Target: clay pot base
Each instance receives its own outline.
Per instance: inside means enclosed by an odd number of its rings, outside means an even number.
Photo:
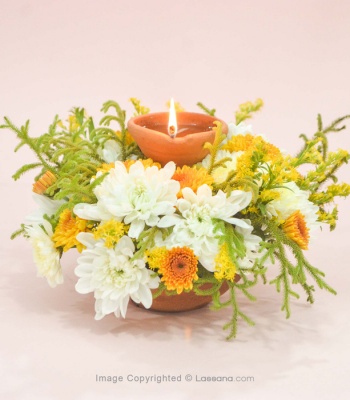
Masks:
[[[184,292],[178,295],[167,296],[164,292],[159,296],[153,300],[151,308],[147,310],[162,312],[175,313],[189,311],[198,309],[204,307],[209,304],[212,300],[212,296],[200,296],[196,295],[193,291],[189,292]],[[229,287],[225,281],[220,288],[220,294],[223,294],[228,291]],[[206,284],[202,287],[204,291],[212,286],[210,284]],[[133,303],[137,306],[145,309],[142,304]],[[238,281],[240,277],[236,275],[235,281]]]

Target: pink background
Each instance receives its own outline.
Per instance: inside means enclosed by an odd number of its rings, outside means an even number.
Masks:
[[[142,1],[82,0],[40,1],[0,0],[0,115],[7,115],[18,125],[31,118],[31,134],[43,133],[57,112],[63,117],[72,106],[85,106],[90,114],[100,118],[99,110],[104,100],[115,99],[129,110],[128,97],[137,96],[154,111],[165,111],[165,102],[173,95],[187,110],[195,110],[197,100],[216,108],[218,116],[230,122],[239,103],[261,97],[265,102],[264,110],[253,120],[254,131],[263,133],[273,142],[292,153],[301,145],[298,134],[315,132],[317,112],[323,113],[325,123],[350,112],[350,2],[346,0],[325,1],[309,0],[286,1],[276,0],[254,1]],[[349,257],[349,203],[340,202],[340,218],[337,231],[330,234],[326,228],[309,251],[309,260],[327,273],[328,282],[340,292],[336,297],[318,290],[315,304],[311,307],[302,300],[293,302],[291,319],[287,322],[280,310],[280,297],[272,287],[260,285],[253,290],[260,300],[255,305],[241,298],[241,304],[258,325],[252,329],[241,323],[237,341],[226,343],[221,327],[229,316],[228,312],[214,313],[207,309],[175,316],[149,313],[130,306],[127,320],[118,320],[110,316],[99,322],[93,320],[93,298],[75,293],[75,253],[64,257],[65,284],[52,291],[43,279],[37,279],[30,246],[24,239],[10,241],[9,236],[32,210],[31,185],[34,174],[28,174],[19,182],[13,182],[10,177],[21,164],[34,160],[28,150],[12,153],[17,141],[10,132],[0,131],[1,230],[0,353],[1,398],[12,399],[155,399],[159,398],[176,399],[256,399],[260,397],[292,399],[345,399],[349,388]],[[147,375],[160,374],[212,376],[254,376],[255,382],[237,383],[129,383],[95,383],[95,375]],[[349,130],[333,136],[332,148],[350,148]],[[350,177],[348,166],[342,172],[343,179]]]

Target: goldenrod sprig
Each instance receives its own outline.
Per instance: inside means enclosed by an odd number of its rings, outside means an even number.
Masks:
[[[222,132],[222,124],[219,120],[214,122],[215,126],[214,125],[213,129],[215,132],[215,138],[213,144],[206,142],[203,147],[204,148],[209,150],[210,154],[210,164],[208,169],[208,173],[211,174],[213,170],[217,165],[216,161],[217,153],[222,142],[225,140],[226,136]]]
[[[135,111],[134,116],[142,115],[147,114],[150,112],[150,108],[146,107],[141,105],[141,101],[139,99],[135,98],[131,98],[129,99],[132,104],[133,104]]]
[[[258,111],[262,108],[263,104],[263,103],[262,99],[258,98],[254,103],[249,101],[245,103],[240,104],[239,106],[239,110],[235,112],[236,121],[236,125],[247,119],[248,119],[252,118],[252,114]]]

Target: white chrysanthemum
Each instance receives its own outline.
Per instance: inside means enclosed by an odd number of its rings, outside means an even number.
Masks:
[[[33,252],[34,260],[37,266],[38,276],[45,277],[51,287],[54,287],[63,283],[63,277],[60,262],[60,257],[59,253],[55,247],[52,238],[53,233],[51,224],[48,221],[44,220],[41,225],[25,226],[25,230],[28,236],[28,238],[33,247]]]
[[[214,169],[214,170],[211,174],[213,178],[215,183],[221,183],[225,181],[230,173],[236,170],[237,166],[237,159],[244,153],[241,151],[233,153],[226,150],[218,150],[216,158],[216,162],[226,158],[230,159],[225,162],[225,165]],[[203,159],[201,163],[204,168],[208,169],[210,165],[211,155],[209,154]]]
[[[253,266],[256,259],[261,258],[264,253],[260,248],[260,244],[262,240],[259,236],[252,234],[253,228],[249,219],[245,219],[243,220],[250,226],[247,228],[235,227],[236,231],[242,235],[244,240],[244,244],[246,248],[246,253],[244,258],[239,260],[241,267],[245,268],[249,268]]]
[[[270,217],[277,217],[282,223],[292,214],[296,211],[300,211],[303,215],[308,228],[312,230],[320,226],[320,222],[317,222],[318,217],[317,213],[319,209],[316,205],[309,201],[309,193],[300,189],[295,182],[289,182],[284,184],[285,188],[279,188],[274,190],[280,194],[280,197],[268,203],[266,209]]]
[[[233,136],[240,135],[253,134],[253,132],[252,125],[247,125],[243,122],[241,122],[237,125],[234,123],[229,123],[228,126],[228,130],[227,139],[224,141],[228,141],[231,140]]]
[[[77,239],[87,247],[78,259],[78,265],[75,271],[76,275],[80,278],[76,286],[76,290],[80,293],[84,294],[93,292],[96,300],[95,307],[96,314],[95,319],[99,320],[108,314],[113,313],[118,317],[121,315],[125,318],[128,304],[130,298],[137,303],[142,303],[145,308],[149,308],[152,303],[152,296],[151,289],[156,289],[159,285],[159,277],[153,272],[147,269],[144,259],[133,259],[135,248],[131,239],[124,235],[118,242],[116,246],[112,249],[105,247],[103,240],[95,240],[93,235],[89,233],[78,233]]]
[[[106,163],[111,163],[116,161],[120,161],[122,158],[122,150],[121,146],[117,141],[113,140],[107,140],[104,144],[102,149],[99,149],[99,154]]]
[[[174,225],[173,231],[166,241],[167,247],[178,246],[186,246],[192,249],[198,258],[200,263],[209,271],[213,271],[215,266],[214,260],[219,248],[218,239],[221,233],[215,230],[217,220],[222,220],[234,225],[244,228],[249,228],[249,226],[244,220],[233,217],[248,205],[252,196],[250,192],[238,191],[232,191],[228,198],[224,192],[220,191],[214,196],[211,189],[208,185],[203,185],[198,188],[196,195],[191,188],[184,188],[182,191],[183,198],[178,200],[177,207],[181,216],[177,215],[164,217],[159,226],[166,227]]]
[[[64,200],[53,200],[44,195],[40,195],[33,192],[33,198],[35,202],[39,205],[39,208],[26,217],[25,222],[26,225],[35,225],[42,224],[44,220],[44,215],[48,215],[49,217],[55,214],[56,212],[65,202]]]
[[[74,212],[81,218],[99,221],[115,218],[127,224],[130,224],[130,229],[128,235],[133,238],[138,238],[140,234],[144,229],[146,225],[151,227],[157,226],[162,216],[174,214],[175,210],[175,206],[180,185],[177,181],[171,179],[175,171],[175,164],[170,162],[160,169],[155,166],[145,168],[139,160],[127,170],[123,163],[119,162],[115,162],[115,168],[111,169],[108,175],[99,186],[95,188],[95,193],[98,200],[97,204],[92,205],[88,204],[79,204],[74,208]]]
[[[228,123],[229,133],[228,133],[231,137],[237,135],[252,134],[253,132],[252,125],[247,125],[243,122],[241,122],[237,125],[234,123]]]
[[[228,126],[228,133],[223,143],[227,143],[230,140],[235,136],[240,135],[245,135],[249,134],[255,136],[259,136],[263,138],[266,142],[269,142],[265,136],[264,134],[253,135],[253,130],[252,125],[247,125],[246,126],[244,122],[242,122],[237,125],[233,123],[229,123]]]

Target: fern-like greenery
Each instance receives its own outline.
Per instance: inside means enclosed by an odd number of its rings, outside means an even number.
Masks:
[[[56,115],[47,132],[37,137],[29,136],[29,121],[19,127],[12,123],[10,119],[5,117],[0,129],[6,129],[15,133],[19,141],[15,149],[17,151],[24,146],[28,147],[34,152],[37,162],[27,164],[22,166],[14,173],[13,177],[16,181],[25,173],[35,169],[39,171],[35,179],[37,182],[48,170],[55,177],[55,181],[47,188],[45,195],[56,200],[67,199],[66,207],[73,209],[74,205],[82,202],[89,203],[97,202],[93,189],[100,184],[105,175],[101,174],[96,178],[99,169],[103,163],[101,152],[105,144],[109,140],[115,141],[120,147],[122,160],[126,159],[132,154],[140,155],[141,153],[135,142],[129,140],[126,124],[125,112],[115,101],[107,101],[103,106],[101,111],[105,114],[96,128],[92,117],[88,117],[84,108],[74,108],[65,123]],[[24,232],[22,228],[14,233],[13,237]],[[119,130],[111,127],[112,123],[116,123]],[[60,208],[56,214],[57,218],[62,211]],[[111,109],[115,110],[113,114],[107,114]]]

